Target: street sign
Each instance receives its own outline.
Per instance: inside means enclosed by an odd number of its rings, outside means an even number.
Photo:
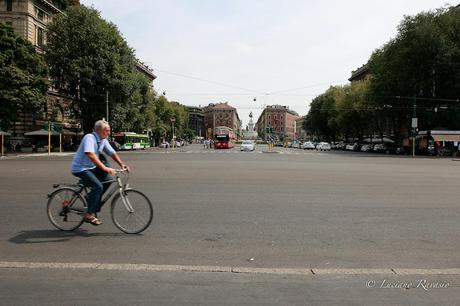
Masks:
[[[418,118],[412,118],[412,128],[417,128],[418,126]]]
[[[61,132],[61,131],[63,128],[64,127],[63,124],[59,124],[54,122],[46,122],[48,123],[44,123],[42,128],[45,130],[47,130],[49,129],[50,131]]]

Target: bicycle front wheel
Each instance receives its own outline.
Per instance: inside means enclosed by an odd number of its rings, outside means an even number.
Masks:
[[[111,205],[111,217],[116,227],[125,233],[132,234],[137,234],[143,232],[151,223],[153,219],[153,213],[154,215],[153,207],[148,197],[141,192],[133,189],[130,189],[123,191],[122,196],[119,192],[113,199]]]
[[[52,193],[49,198],[47,205],[47,214],[50,221],[56,228],[65,231],[71,231],[77,229],[83,223],[85,214],[87,209],[85,201],[78,192],[71,188],[60,188]]]

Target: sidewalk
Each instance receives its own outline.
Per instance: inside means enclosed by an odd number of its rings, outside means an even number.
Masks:
[[[0,160],[3,159],[17,158],[26,157],[39,157],[48,156],[48,153],[47,152],[43,153],[44,152],[41,152],[37,153],[8,153],[3,156],[0,156]],[[49,155],[50,156],[71,156],[75,154],[75,152],[61,152],[63,153],[57,152],[51,152]]]

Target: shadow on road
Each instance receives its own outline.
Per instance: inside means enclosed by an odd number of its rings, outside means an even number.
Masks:
[[[22,231],[12,238],[8,239],[8,241],[17,244],[24,244],[47,243],[56,243],[69,241],[75,237],[89,237],[112,236],[116,237],[121,236],[126,236],[126,234],[120,233],[90,233],[85,230],[80,229],[72,232],[67,232],[56,230],[40,230]]]

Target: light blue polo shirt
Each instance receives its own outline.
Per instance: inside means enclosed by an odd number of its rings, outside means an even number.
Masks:
[[[71,166],[71,172],[76,173],[96,168],[96,166],[88,157],[86,153],[90,152],[95,153],[99,156],[103,152],[110,156],[116,151],[114,150],[106,139],[101,140],[99,135],[95,132],[84,136],[76,153],[73,159]]]

